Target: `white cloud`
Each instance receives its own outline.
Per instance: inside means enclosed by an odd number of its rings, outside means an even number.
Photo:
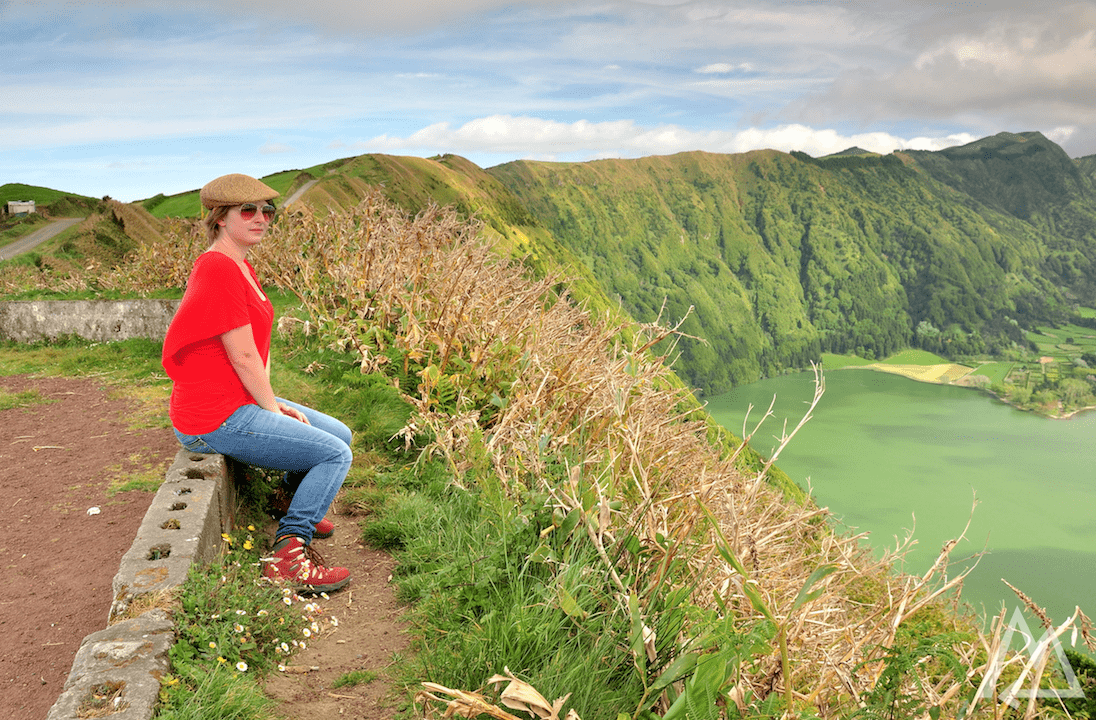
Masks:
[[[701,74],[727,74],[738,71],[743,71],[748,72],[753,70],[754,66],[750,63],[733,64],[729,63],[713,63],[696,69],[695,72]]]
[[[757,149],[800,150],[816,156],[840,151],[855,145],[874,152],[887,153],[900,149],[924,149],[933,150],[973,141],[977,138],[968,134],[905,138],[879,132],[846,135],[830,129],[818,129],[796,124],[765,129],[725,130],[693,130],[673,125],[646,128],[631,120],[597,122],[579,121],[570,123],[525,116],[496,115],[477,119],[456,127],[443,123],[432,124],[406,137],[383,135],[352,145],[355,149],[365,152],[453,152],[459,154],[519,154],[523,157],[558,158],[563,156],[602,157],[632,157],[669,154],[695,150],[725,153],[739,153]]]
[[[967,15],[946,26],[943,12],[931,22],[931,33],[908,31],[907,42],[918,45],[901,63],[875,68],[867,66],[842,73],[826,92],[792,102],[794,118],[814,123],[830,117],[858,118],[865,123],[915,118],[931,118],[938,122],[962,122],[972,129],[994,132],[1004,128],[1034,129],[1096,124],[1096,29],[1096,5],[1089,1],[1059,6]]]

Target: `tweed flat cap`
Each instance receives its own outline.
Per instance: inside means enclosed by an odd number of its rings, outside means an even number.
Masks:
[[[200,199],[203,206],[209,210],[218,207],[239,205],[245,203],[271,200],[277,197],[279,193],[264,183],[250,176],[238,173],[221,176],[207,183],[200,191]]]

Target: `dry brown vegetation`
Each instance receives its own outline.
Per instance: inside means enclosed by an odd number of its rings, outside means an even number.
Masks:
[[[264,249],[264,274],[297,293],[336,344],[359,355],[364,373],[388,363],[387,342],[422,367],[417,391],[408,395],[416,410],[408,435],[427,429],[435,439],[428,450],[446,457],[457,479],[471,478],[489,495],[535,486],[547,492],[562,514],[579,513],[589,538],[600,550],[623,612],[630,598],[639,598],[641,612],[653,577],[687,560],[672,584],[690,587],[697,605],[713,606],[713,596],[745,622],[770,617],[786,635],[788,665],[775,646],[738,677],[738,696],[790,690],[795,704],[806,703],[825,717],[846,713],[873,687],[884,667],[880,660],[904,623],[919,613],[931,613],[938,632],[960,631],[965,638],[952,647],[970,671],[965,678],[931,677],[932,664],[925,665],[922,685],[926,707],[956,708],[965,698],[987,652],[970,619],[945,605],[963,579],[946,573],[951,542],[923,576],[896,576],[890,569],[895,552],[878,561],[855,538],[835,535],[821,508],[790,502],[760,474],[747,476],[710,438],[708,420],[652,347],[675,332],[657,325],[628,328],[588,313],[557,291],[558,278],[528,279],[520,266],[496,255],[478,226],[460,221],[452,213],[435,207],[410,221],[374,195],[350,214],[287,219]],[[613,546],[625,536],[635,536],[649,551],[640,567],[621,567]],[[833,568],[822,580],[811,581],[817,568]],[[818,593],[808,602],[796,604],[805,589]]]
[[[597,549],[621,613],[649,613],[656,593],[686,587],[694,606],[733,616],[740,627],[770,622],[774,633],[766,649],[735,670],[717,690],[738,705],[776,693],[791,701],[786,712],[842,718],[863,707],[887,667],[885,660],[911,618],[946,640],[965,670],[957,676],[925,655],[901,681],[905,692],[917,694],[923,707],[953,718],[967,706],[1001,640],[1004,622],[998,621],[987,638],[955,605],[963,576],[946,572],[952,541],[923,575],[897,575],[891,568],[908,543],[877,559],[854,537],[835,533],[824,509],[792,500],[766,480],[766,470],[748,470],[737,448],[716,441],[709,419],[665,363],[677,331],[656,324],[636,326],[587,312],[567,296],[563,277],[529,278],[520,265],[496,254],[481,227],[436,207],[409,219],[374,193],[353,211],[329,215],[287,214],[252,259],[261,276],[297,294],[309,314],[306,330],[359,359],[362,373],[394,369],[415,379],[402,387],[415,410],[404,437],[433,437],[425,451],[446,459],[456,482],[475,485],[487,502],[506,504],[519,490],[536,489],[548,495],[561,517],[579,517],[577,527]],[[99,277],[101,286],[146,289],[180,286],[205,241],[193,231],[167,246],[144,243],[122,269]],[[989,717],[1008,717],[997,704],[984,699],[972,709]],[[1073,624],[1093,647],[1088,620],[1078,613]],[[639,540],[643,553],[620,552],[625,538]],[[680,656],[692,650],[689,627],[679,637]],[[1037,684],[1043,667],[1031,667],[1026,676]],[[1032,705],[1023,717],[1044,711]]]

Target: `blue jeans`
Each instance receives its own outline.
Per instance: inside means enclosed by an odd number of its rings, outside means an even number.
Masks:
[[[241,406],[217,430],[197,436],[183,434],[176,430],[176,435],[186,450],[201,453],[219,453],[247,464],[286,472],[283,482],[293,499],[285,516],[281,519],[276,537],[299,536],[306,544],[311,541],[315,525],[324,518],[352,463],[351,430],[340,421],[316,410],[279,398],[280,402],[302,411],[312,424],[307,425],[291,417],[270,412],[252,404]]]

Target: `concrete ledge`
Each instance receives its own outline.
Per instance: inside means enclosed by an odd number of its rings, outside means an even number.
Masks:
[[[181,300],[134,299],[118,301],[20,301],[0,303],[0,337],[24,343],[55,339],[65,335],[76,335],[93,341],[106,342],[142,337],[161,341]]]
[[[77,720],[81,706],[110,688],[118,699],[115,706],[103,709],[111,720],[150,720],[159,694],[159,678],[170,669],[167,654],[175,639],[171,619],[163,609],[152,609],[127,619],[141,599],[174,590],[184,583],[192,564],[210,562],[219,550],[221,533],[232,531],[236,512],[236,489],[231,465],[224,456],[180,450],[148,509],[129,551],[124,555],[113,583],[113,600],[107,620],[110,626],[84,638],[61,695],[47,715],[47,720]]]
[[[177,455],[140,525],[132,546],[122,558],[119,571],[113,581],[113,600],[108,620],[113,622],[124,616],[134,599],[176,588],[185,581],[190,567],[194,562],[207,562],[213,559],[220,544],[220,534],[233,528],[235,516],[235,488],[229,480],[229,471],[224,455],[202,454],[182,450]]]
[[[95,717],[108,717],[112,720],[148,720],[154,713],[160,689],[160,678],[169,671],[168,653],[174,642],[173,623],[165,611],[158,609],[148,611],[139,617],[116,624],[85,638],[74,660],[74,664],[61,695],[47,716],[47,720],[67,720],[81,717],[81,710],[88,710],[87,704],[105,696],[105,705]]]

